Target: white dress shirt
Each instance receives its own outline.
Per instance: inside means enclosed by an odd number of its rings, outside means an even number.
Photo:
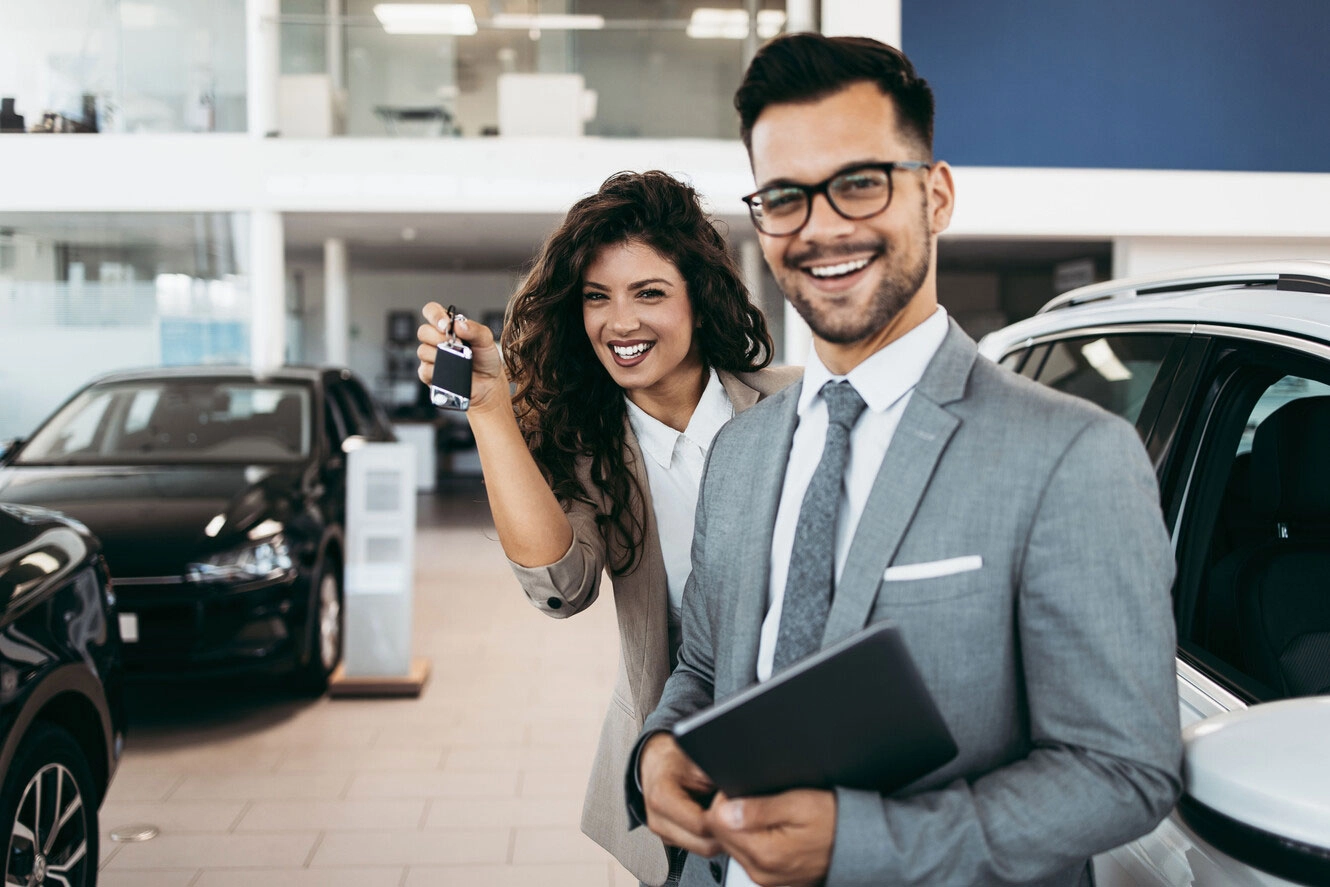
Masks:
[[[711,369],[709,380],[685,430],[681,433],[659,421],[631,402],[627,401],[629,422],[643,453],[653,510],[667,575],[671,650],[677,649],[680,637],[681,607],[684,587],[691,570],[691,547],[699,485],[707,454],[717,432],[734,414],[734,407],[715,371]]]
[[[913,391],[946,335],[948,327],[947,313],[940,306],[928,319],[865,360],[845,376],[833,376],[810,347],[797,410],[799,418],[793,439],[772,538],[767,614],[762,624],[757,663],[757,680],[766,681],[771,675],[796,525],[804,496],[822,455],[828,423],[827,407],[819,392],[827,381],[850,381],[867,406],[850,435],[850,449],[836,529],[835,574],[838,581],[859,521],[886,452]],[[731,859],[726,887],[756,887],[740,865]]]

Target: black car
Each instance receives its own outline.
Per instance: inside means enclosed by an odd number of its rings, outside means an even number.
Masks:
[[[96,380],[68,400],[28,440],[10,448],[0,468],[0,501],[30,503],[60,510],[85,523],[101,539],[119,599],[126,671],[132,675],[193,676],[249,671],[291,675],[302,688],[320,693],[341,657],[346,452],[364,442],[394,439],[382,410],[350,370],[287,367],[261,376],[244,368],[171,368],[119,373]]]
[[[95,885],[98,860],[98,811],[123,749],[125,721],[120,682],[120,639],[108,572],[96,539],[81,524],[43,509],[0,504],[0,775],[0,829],[4,829],[3,885]]]

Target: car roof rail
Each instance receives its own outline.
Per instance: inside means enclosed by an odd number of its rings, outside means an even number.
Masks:
[[[1037,313],[1042,314],[1091,302],[1173,293],[1216,287],[1273,286],[1277,289],[1330,294],[1330,262],[1306,260],[1302,261],[1269,261],[1216,265],[1177,270],[1093,284],[1063,293],[1046,303]]]

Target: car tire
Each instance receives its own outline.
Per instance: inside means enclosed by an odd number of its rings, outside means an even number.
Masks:
[[[325,692],[331,675],[341,661],[344,645],[345,622],[340,561],[328,557],[313,586],[307,620],[307,661],[297,674],[296,689],[303,694],[317,697]]]
[[[72,887],[91,887],[95,885],[99,857],[98,794],[83,749],[69,732],[53,724],[37,721],[21,743],[0,787],[0,827],[5,829],[6,850],[0,882],[55,886],[67,883]],[[52,825],[67,817],[62,825],[53,832]]]

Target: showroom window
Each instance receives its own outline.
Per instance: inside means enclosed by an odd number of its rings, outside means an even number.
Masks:
[[[0,129],[12,132],[100,132],[125,133],[194,132],[237,132],[246,129],[246,53],[244,3],[201,0],[138,0],[122,2],[99,0],[5,0],[0,5],[0,104]]]
[[[246,214],[194,214],[0,213],[0,239],[5,261],[0,270],[0,352],[7,358],[0,365],[0,438],[25,437],[74,391],[101,373],[133,367],[196,364],[247,364],[250,359],[250,305],[243,247],[248,232]]]

